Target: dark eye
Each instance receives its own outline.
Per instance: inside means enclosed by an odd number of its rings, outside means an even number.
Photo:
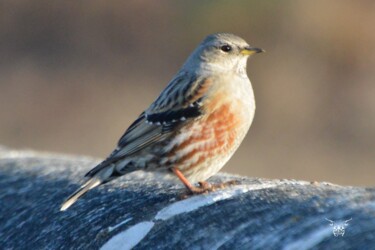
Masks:
[[[220,47],[221,50],[225,52],[228,52],[232,50],[232,47],[229,45],[224,45]]]

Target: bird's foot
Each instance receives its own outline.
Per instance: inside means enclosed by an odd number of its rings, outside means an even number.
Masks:
[[[226,188],[233,185],[237,185],[240,184],[240,181],[236,180],[233,180],[229,181],[215,184],[211,184],[205,181],[203,181],[199,182],[199,186],[192,186],[188,187],[188,190],[182,196],[183,199],[187,198],[193,195],[201,194],[205,194],[211,192]]]

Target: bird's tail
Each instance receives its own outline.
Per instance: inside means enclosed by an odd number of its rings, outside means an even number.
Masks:
[[[61,206],[60,211],[64,211],[70,207],[73,204],[83,195],[91,189],[96,187],[102,183],[103,182],[99,179],[95,177],[93,177],[86,182],[76,191],[70,196],[64,202]]]

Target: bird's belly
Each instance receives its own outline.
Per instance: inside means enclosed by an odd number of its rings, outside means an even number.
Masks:
[[[172,143],[174,145],[168,157],[169,162],[182,171],[185,176],[192,182],[202,181],[207,179],[218,172],[230,158],[243,140],[249,128],[252,118],[250,113],[242,112],[249,107],[241,107],[242,103],[230,102],[221,104],[215,108],[213,112],[207,112],[204,116],[181,129],[180,133],[176,136]]]

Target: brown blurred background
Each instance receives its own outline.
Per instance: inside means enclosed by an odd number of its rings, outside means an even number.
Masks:
[[[251,131],[238,151],[223,171],[245,175],[272,178],[289,178],[332,182],[349,185],[373,186],[375,182],[375,31],[375,1],[275,1],[82,1],[0,1],[0,144],[14,148],[24,148],[105,157],[114,148],[117,141],[129,124],[146,108],[173,76],[193,49],[207,34],[224,31],[238,34],[254,45],[266,49],[268,53],[255,56],[249,61],[248,71],[254,87],[257,103],[256,115]]]

